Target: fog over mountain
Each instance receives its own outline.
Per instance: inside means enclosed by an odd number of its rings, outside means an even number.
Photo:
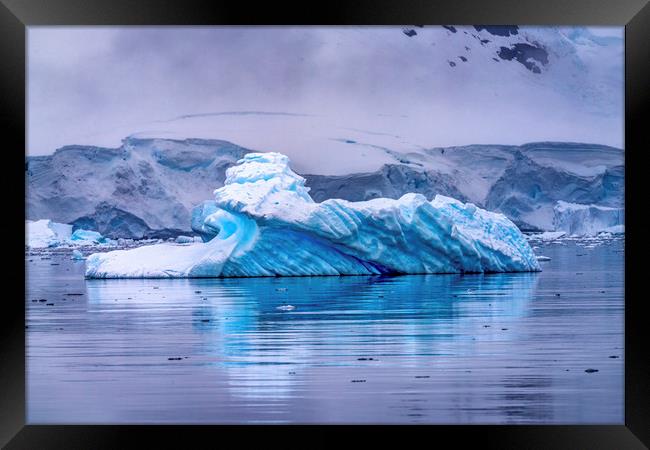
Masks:
[[[403,27],[30,27],[28,33],[28,154],[48,154],[65,145],[78,144],[117,147],[125,136],[134,134],[152,137],[224,139],[252,149],[283,151],[298,165],[315,173],[316,167],[305,167],[306,161],[322,167],[321,173],[344,173],[337,165],[358,163],[359,155],[337,139],[359,141],[403,151],[440,146],[479,144],[522,144],[535,141],[576,141],[623,147],[623,28],[592,28],[443,26]],[[382,159],[382,153],[372,152],[364,160]],[[348,159],[333,165],[333,156]]]

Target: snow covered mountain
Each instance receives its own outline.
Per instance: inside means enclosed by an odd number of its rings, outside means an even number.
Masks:
[[[374,171],[332,175],[302,173],[316,203],[331,198],[359,201],[382,197],[396,199],[407,193],[421,193],[430,201],[437,193],[504,214],[524,230],[555,230],[555,208],[558,201],[623,209],[624,189],[624,151],[601,145],[566,143],[532,143],[520,146],[479,145],[429,149],[408,153],[384,150],[387,162]],[[192,139],[179,141],[166,139],[143,139],[130,137],[118,148],[71,146],[60,149],[50,156],[28,157],[26,163],[27,219],[48,219],[99,232],[110,238],[168,237],[190,232],[193,208],[212,196],[214,189],[224,185],[225,170],[251,151],[226,141]],[[364,148],[364,144],[348,142],[350,148]]]
[[[403,152],[476,143],[517,145],[536,141],[591,142],[623,147],[623,29],[609,28],[607,37],[595,27],[451,26],[414,27],[379,26],[361,27],[239,27],[148,29],[136,28],[33,31],[28,42],[34,46],[34,57],[30,59],[30,89],[28,150],[31,155],[49,153],[67,144],[118,147],[124,136],[179,139],[197,138],[225,140],[256,151],[275,151],[287,154],[298,172],[332,175],[374,171],[392,160],[383,149]],[[72,44],[82,47],[78,53],[65,50]],[[49,53],[37,52],[42,46],[51,49]],[[350,148],[348,140],[364,145]],[[62,55],[55,62],[48,54]]]

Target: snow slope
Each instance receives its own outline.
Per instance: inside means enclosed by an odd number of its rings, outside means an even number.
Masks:
[[[271,153],[248,153],[238,164],[228,170],[225,185],[214,192],[217,210],[203,221],[219,233],[209,242],[187,246],[158,245],[91,255],[88,259],[86,276],[100,278],[149,277],[177,277],[342,275],[396,273],[435,273],[533,271],[540,270],[536,258],[526,240],[516,226],[503,215],[492,213],[447,197],[437,196],[430,203],[423,195],[407,194],[396,200],[383,198],[360,202],[331,199],[318,204],[310,198],[304,179],[290,169],[286,155]]]

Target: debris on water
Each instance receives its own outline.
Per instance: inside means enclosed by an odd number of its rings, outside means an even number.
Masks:
[[[604,293],[607,291],[601,290],[600,293]]]
[[[546,256],[540,255],[541,256],[537,256],[537,261],[545,262],[546,261],[551,261],[551,258]]]
[[[153,289],[159,289],[159,287],[157,286],[153,286]]]
[[[559,297],[562,295],[560,293],[556,293],[555,296]]]
[[[279,292],[284,292],[288,290],[288,288],[276,288],[276,291]]]
[[[608,357],[614,359],[615,359],[620,357],[616,355],[612,355]]]
[[[201,322],[210,322],[210,319],[201,319]]]
[[[200,290],[195,290],[194,292],[198,294],[202,293],[202,291]]]
[[[364,379],[361,379],[357,380],[351,380],[351,382],[355,383],[359,383],[366,382],[366,380]]]
[[[167,359],[171,361],[172,360],[182,360],[182,357],[168,357]]]
[[[486,328],[490,327],[490,325],[485,325],[482,327]]]
[[[420,378],[418,379],[425,378],[430,378],[430,376],[426,375],[417,375],[419,376],[415,376],[415,378]]]
[[[55,266],[61,265],[58,263],[50,263],[50,265]]]
[[[375,359],[371,357],[360,357],[362,358],[357,358],[357,360],[362,361],[374,361]]]
[[[48,300],[44,299],[40,299],[37,301],[41,302],[45,302]]]
[[[283,306],[279,306],[275,309],[279,310],[284,311],[290,311],[295,309],[295,306],[291,305],[281,305]]]
[[[292,371],[291,371],[287,373],[293,375],[297,373]]]
[[[70,296],[82,296],[85,294],[81,293],[66,293],[63,295]]]
[[[590,368],[585,370],[586,373],[592,373],[600,371],[597,369],[594,369]]]
[[[46,306],[52,306],[55,304],[53,303],[46,303]]]
[[[507,328],[502,328],[501,330],[505,331],[509,329]]]

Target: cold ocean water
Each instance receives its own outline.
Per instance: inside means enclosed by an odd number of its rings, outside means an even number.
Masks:
[[[531,242],[537,255],[549,256],[540,273],[474,275],[374,276],[226,279],[128,280],[84,280],[84,261],[71,261],[71,250],[26,252],[26,318],[27,422],[32,424],[153,423],[375,423],[498,424],[511,423],[622,424],[624,420],[624,239],[592,239]]]

